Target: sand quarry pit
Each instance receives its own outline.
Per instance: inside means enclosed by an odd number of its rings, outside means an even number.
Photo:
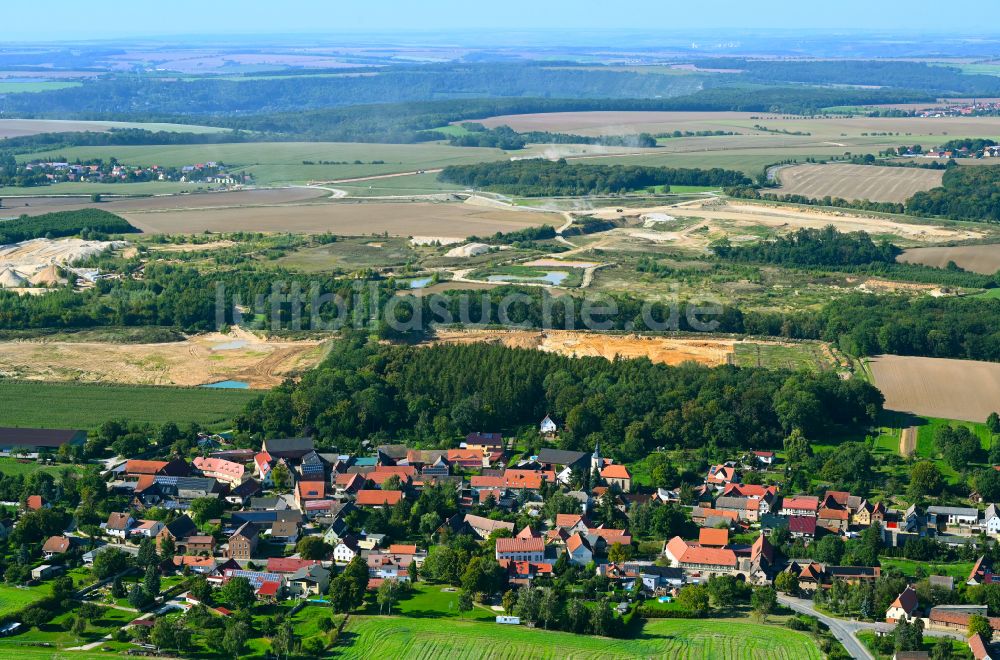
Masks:
[[[925,416],[976,422],[984,422],[991,412],[997,410],[1000,399],[1000,364],[978,361],[887,355],[881,355],[870,360],[869,365],[875,384],[885,397],[885,409]]]
[[[612,361],[616,356],[624,358],[647,358],[654,362],[671,365],[692,362],[712,366],[730,363],[736,340],[722,339],[696,339],[627,335],[616,335],[569,331],[537,331],[471,330],[467,331],[438,331],[436,339],[432,343],[460,344],[485,342],[501,344],[510,348],[534,349],[574,357],[602,357]]]
[[[158,385],[196,386],[230,380],[241,381],[256,389],[269,388],[316,365],[324,353],[323,343],[318,341],[273,341],[260,339],[250,333],[236,330],[230,336],[216,333],[196,336],[181,342],[146,344],[121,344],[56,341],[16,341],[0,342],[0,376],[24,379]]]
[[[787,206],[738,202],[729,203],[716,200],[698,201],[678,205],[643,208],[630,208],[621,213],[611,207],[590,213],[594,217],[611,220],[628,217],[638,223],[642,217],[654,213],[670,213],[707,220],[708,228],[719,230],[726,226],[737,229],[762,226],[791,232],[803,228],[822,228],[832,225],[842,232],[863,231],[876,235],[891,235],[916,242],[936,242],[952,240],[968,240],[981,238],[983,234],[977,231],[960,229],[951,229],[929,224],[914,224],[873,216],[837,211],[806,209]],[[706,237],[702,242],[706,245],[710,240]]]

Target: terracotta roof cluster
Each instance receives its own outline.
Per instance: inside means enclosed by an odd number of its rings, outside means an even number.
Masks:
[[[816,512],[819,508],[819,498],[812,496],[801,496],[797,497],[785,497],[782,504],[782,509],[789,510],[796,510]]]
[[[242,480],[245,473],[245,467],[241,464],[226,460],[217,458],[206,458],[198,456],[193,461],[193,465],[204,473],[226,477],[236,480]]]
[[[735,567],[737,563],[736,555],[732,550],[706,547],[694,544],[690,544],[680,537],[676,536],[668,542],[666,549],[675,560],[682,564],[712,566],[728,566]]]

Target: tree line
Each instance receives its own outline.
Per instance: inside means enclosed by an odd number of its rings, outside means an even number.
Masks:
[[[918,192],[907,200],[905,207],[907,214],[942,216],[950,219],[992,222],[1000,222],[1000,167],[996,166],[952,168],[945,172],[941,186],[930,190]]]
[[[716,255],[723,259],[740,262],[807,265],[858,265],[876,262],[893,264],[902,250],[885,239],[877,243],[865,232],[841,233],[832,224],[822,229],[800,229],[792,233],[747,245],[733,246],[726,238],[714,244],[712,248]]]
[[[435,444],[474,430],[510,430],[523,425],[534,425],[548,413],[563,421],[562,448],[582,451],[591,450],[595,444],[619,460],[634,460],[659,447],[701,447],[707,445],[738,448],[778,447],[792,428],[803,427],[814,433],[828,428],[869,424],[881,410],[882,396],[875,388],[859,379],[843,380],[835,374],[790,374],[786,372],[727,367],[709,368],[691,365],[672,367],[643,360],[578,359],[535,351],[480,344],[419,348],[376,344],[359,335],[337,343],[328,359],[297,383],[287,383],[250,402],[235,424],[241,431],[271,435],[313,433],[322,444],[344,450],[365,440],[394,439]]]
[[[658,186],[681,185],[706,186],[732,186],[747,185],[751,182],[742,172],[713,168],[708,170],[698,169],[613,165],[577,164],[561,159],[555,162],[541,159],[527,159],[515,161],[502,161],[469,165],[457,165],[444,168],[438,178],[442,181],[509,194],[529,196],[567,196],[593,194],[621,193]]]
[[[32,217],[25,215],[18,218],[0,223],[0,244],[13,243],[36,238],[53,238],[86,234],[92,237],[96,234],[100,235],[134,233],[140,231],[122,218],[112,213],[98,209],[83,209],[79,210],[54,212]]]

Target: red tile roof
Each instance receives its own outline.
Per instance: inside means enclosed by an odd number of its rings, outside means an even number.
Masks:
[[[388,554],[407,555],[415,555],[417,552],[417,545],[399,544],[391,544],[388,549]]]
[[[126,461],[125,468],[127,474],[135,475],[142,474],[155,475],[169,464],[165,461],[158,461],[131,459]]]
[[[806,534],[815,534],[817,523],[817,519],[810,516],[792,516],[788,518],[789,526],[789,531],[793,533]]]
[[[271,581],[264,581],[257,590],[256,593],[258,597],[262,596],[267,597],[276,597],[281,586],[279,582]]]
[[[578,524],[584,517],[580,514],[557,514],[556,516],[555,523],[556,527],[572,527]]]
[[[700,528],[699,533],[699,544],[703,546],[712,546],[723,547],[729,544],[729,529]]]
[[[503,553],[532,552],[544,552],[544,541],[540,538],[530,538],[510,537],[496,539],[496,553]]]
[[[204,473],[216,474],[222,476],[234,479],[242,479],[245,472],[245,467],[241,464],[226,460],[217,458],[206,458],[198,456],[193,461],[193,465]]]
[[[819,498],[811,496],[802,496],[798,497],[790,497],[784,498],[782,508],[790,510],[798,510],[817,511],[819,507]]]
[[[736,566],[737,562],[736,555],[732,550],[707,547],[689,544],[677,535],[668,543],[667,548],[679,563],[712,566]]]
[[[838,520],[847,521],[849,518],[849,512],[842,509],[823,508],[819,510],[818,518],[823,519]]]
[[[402,491],[364,490],[359,490],[356,496],[356,504],[360,506],[367,506],[394,505],[399,503],[403,495]]]
[[[605,479],[631,479],[631,476],[626,466],[619,464],[612,464],[602,469],[600,473],[601,477]]]
[[[38,510],[42,508],[44,503],[42,497],[39,495],[33,495],[28,497],[26,501],[26,505],[28,509],[34,511]]]
[[[268,559],[266,571],[270,573],[293,573],[303,568],[322,563],[317,560],[309,560],[297,558],[273,557]]]
[[[70,539],[64,536],[53,536],[47,539],[43,547],[43,552],[57,553],[64,553],[69,549],[71,544]]]
[[[321,481],[300,481],[296,486],[298,494],[300,499],[323,499],[325,496],[325,482]]]

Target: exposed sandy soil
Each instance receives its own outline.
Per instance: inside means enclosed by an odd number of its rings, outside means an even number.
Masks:
[[[691,361],[707,365],[728,364],[736,340],[720,339],[716,340],[686,339],[632,335],[613,335],[568,331],[535,331],[471,330],[467,331],[438,331],[435,343],[476,343],[480,342],[499,343],[512,348],[529,348],[571,356],[599,356],[610,360],[618,356],[626,358],[648,357],[653,362],[674,365]]]
[[[153,245],[149,246],[150,251],[169,252],[191,252],[208,251],[222,249],[234,246],[237,243],[227,240],[222,240],[205,243],[191,243],[173,244]]]
[[[781,169],[778,176],[782,185],[777,192],[781,194],[796,194],[814,198],[829,196],[852,200],[866,200],[903,203],[917,192],[940,186],[944,171],[938,170],[841,164],[805,164]]]
[[[865,231],[876,235],[891,234],[910,240],[924,242],[981,238],[981,233],[969,230],[947,229],[939,226],[911,224],[888,219],[844,212],[797,208],[785,206],[736,202],[728,203],[711,200],[693,202],[680,205],[643,208],[627,208],[622,214],[613,208],[594,211],[589,214],[604,219],[631,218],[638,222],[642,216],[654,213],[663,213],[707,219],[709,228],[716,229],[721,221],[733,228],[763,226],[792,231],[802,228],[822,228],[831,224],[841,231]],[[698,227],[690,227],[678,233],[687,236]],[[658,235],[669,235],[671,232],[647,232]]]
[[[159,211],[228,208],[240,208],[250,206],[291,204],[330,195],[329,191],[314,188],[298,187],[258,189],[226,192],[151,196],[114,199],[105,196],[106,201],[96,204],[90,202],[89,196],[21,197],[5,197],[4,207],[20,214],[35,215],[57,211],[97,208],[116,213],[132,211]]]
[[[884,355],[871,359],[870,366],[875,383],[885,396],[885,409],[926,416],[977,422],[982,422],[997,409],[1000,398],[1000,364],[975,361],[888,355]]]
[[[897,258],[898,262],[917,263],[940,268],[946,267],[948,262],[952,261],[965,270],[990,275],[995,274],[1000,268],[1000,245],[970,245],[972,246],[918,248],[907,250]]]
[[[901,431],[899,452],[901,456],[906,457],[910,456],[915,452],[917,443],[918,429],[916,426],[910,426]]]
[[[330,232],[342,235],[363,235],[386,232],[395,236],[410,236],[417,235],[462,238],[472,235],[489,235],[498,231],[507,232],[547,223],[555,225],[557,218],[548,214],[480,208],[459,203],[326,203],[290,206],[255,207],[153,212],[123,212],[123,217],[145,232],[190,234],[211,231],[221,232],[244,231],[317,233]]]
[[[269,388],[281,383],[285,378],[315,366],[324,354],[320,341],[263,341],[249,333],[236,330],[232,335],[210,334],[197,336],[182,342],[150,344],[126,344],[22,341],[0,342],[0,375],[25,379],[193,386],[228,380],[245,381],[253,388]]]

